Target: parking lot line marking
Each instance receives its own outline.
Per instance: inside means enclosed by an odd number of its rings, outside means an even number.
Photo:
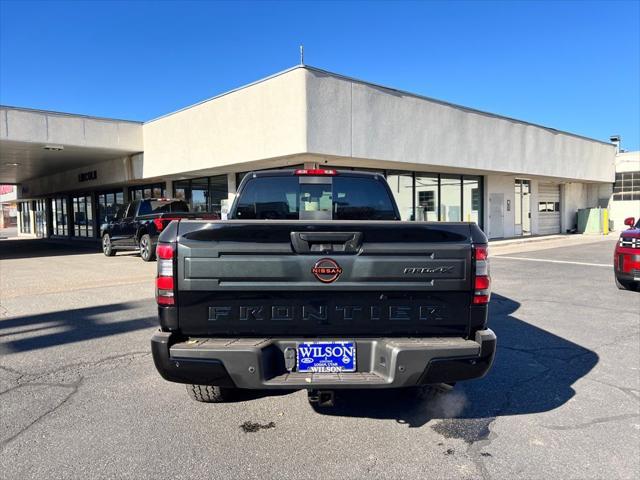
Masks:
[[[612,265],[606,264],[590,263],[584,262],[566,261],[562,260],[542,259],[523,257],[515,257],[498,255],[494,255],[492,259],[498,258],[507,259],[528,261],[537,262],[554,263],[563,264],[569,264],[587,266],[602,267],[609,268],[613,268]]]

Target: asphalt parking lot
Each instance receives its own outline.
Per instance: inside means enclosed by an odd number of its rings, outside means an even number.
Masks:
[[[493,371],[484,379],[458,384],[453,392],[429,402],[410,401],[395,392],[353,392],[340,398],[337,406],[319,413],[310,408],[305,392],[248,395],[238,402],[220,405],[199,404],[189,399],[182,385],[167,383],[156,373],[149,351],[149,339],[156,326],[153,287],[154,264],[145,264],[134,254],[121,254],[111,259],[81,248],[72,249],[33,241],[0,241],[0,471],[6,479],[43,478],[455,478],[467,479],[512,478],[637,478],[640,473],[640,293],[616,290],[610,265],[615,237],[603,240],[562,247],[563,242],[523,248],[513,247],[492,258],[493,291],[490,326],[498,335],[498,352]]]

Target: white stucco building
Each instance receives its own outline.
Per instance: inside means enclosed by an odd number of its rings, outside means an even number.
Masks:
[[[491,238],[563,232],[576,226],[576,209],[606,204],[615,175],[615,146],[609,143],[345,77],[308,66],[300,66],[144,123],[7,107],[0,108],[0,183],[19,184],[20,213],[29,221],[18,221],[23,235],[96,238],[102,220],[112,215],[116,204],[145,196],[173,196],[185,198],[196,211],[217,211],[232,197],[243,174],[251,170],[316,165],[352,169],[375,169],[384,172],[395,194],[404,220],[475,220]]]
[[[612,194],[608,204],[610,221],[614,230],[622,230],[627,228],[624,224],[624,218],[633,217],[637,220],[640,216],[640,151],[635,151],[631,152],[621,152],[616,155],[615,164],[615,184],[613,185]]]

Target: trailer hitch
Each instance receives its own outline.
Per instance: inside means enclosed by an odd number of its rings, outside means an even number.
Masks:
[[[333,407],[335,404],[335,394],[333,390],[308,390],[308,402],[318,407]]]

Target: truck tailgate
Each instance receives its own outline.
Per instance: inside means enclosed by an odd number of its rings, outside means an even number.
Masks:
[[[472,238],[469,223],[449,224],[385,221],[374,222],[342,221],[246,221],[233,220],[215,222],[181,221],[178,227],[177,264],[177,300],[179,329],[186,335],[201,336],[255,335],[320,337],[327,336],[426,335],[465,336],[468,332],[472,291]]]

